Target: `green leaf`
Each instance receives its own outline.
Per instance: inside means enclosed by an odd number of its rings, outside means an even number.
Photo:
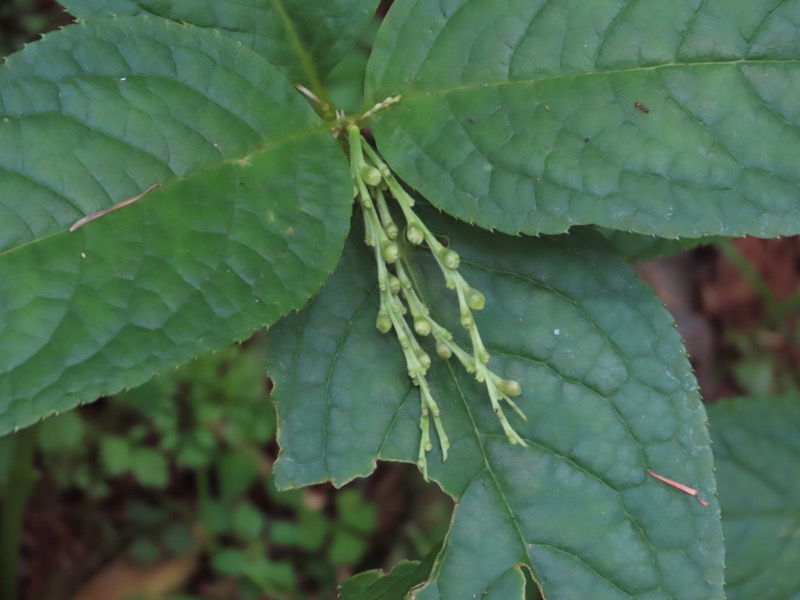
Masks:
[[[311,3],[304,0],[250,0],[244,3],[230,3],[211,0],[60,0],[70,13],[80,18],[107,17],[114,15],[151,15],[165,18],[180,23],[187,23],[223,32],[260,54],[286,74],[292,82],[302,82],[316,90],[325,76],[347,52],[374,15],[379,0],[329,0]]]
[[[723,525],[727,550],[726,568],[727,592],[730,600],[798,600],[797,566],[800,562],[800,481],[797,475],[800,462],[800,397],[794,396],[779,398],[746,398],[722,402],[708,406],[723,516]]]
[[[151,448],[145,447],[136,447],[131,448],[130,461],[130,469],[133,475],[141,485],[145,486],[161,488],[165,487],[169,481],[168,465],[165,457],[157,451]]]
[[[395,565],[391,571],[385,574],[378,570],[366,571],[344,581],[339,588],[338,600],[404,600],[411,589],[424,582],[430,573],[439,550],[437,547],[422,561],[410,561],[404,560]]]
[[[112,436],[107,436],[102,439],[100,447],[100,455],[105,468],[111,476],[119,475],[129,470],[131,466],[131,456],[132,450],[130,444],[125,438]]]
[[[269,530],[269,539],[271,543],[293,548],[298,548],[310,553],[318,552],[322,547],[329,533],[329,525],[324,516],[317,512],[308,511],[302,515],[298,523],[284,520],[273,521]]]
[[[549,597],[722,599],[723,546],[705,415],[679,336],[662,304],[598,235],[587,232],[554,238],[516,239],[437,221],[432,230],[446,234],[462,256],[461,269],[468,282],[486,295],[486,308],[474,314],[496,371],[522,383],[521,407],[529,420],[512,422],[530,447],[509,445],[485,395],[485,389],[453,362],[436,361],[427,375],[451,444],[449,459],[442,465],[437,443],[427,457],[431,476],[458,503],[451,527],[430,582],[416,598],[521,598],[524,582],[518,566],[528,566]],[[419,395],[407,377],[401,352],[392,336],[376,333],[377,294],[370,252],[362,247],[362,232],[354,231],[336,274],[300,314],[286,318],[270,330],[271,365],[279,416],[281,453],[274,471],[277,485],[287,488],[331,479],[337,485],[370,473],[377,459],[415,461],[419,440]],[[458,312],[452,292],[445,290],[432,259],[415,258],[416,278],[433,312],[458,333]],[[710,505],[704,508],[693,498],[647,475],[647,468],[696,488]]]
[[[338,523],[353,531],[366,535],[372,533],[378,521],[378,516],[376,508],[373,504],[366,501],[361,491],[354,489],[340,491],[335,497],[336,510]]]
[[[39,432],[38,443],[39,450],[45,454],[50,454],[61,457],[78,454],[87,446],[85,439],[88,435],[87,428],[78,413],[70,412],[51,419],[43,423]]]
[[[256,506],[246,501],[242,501],[235,506],[231,514],[231,519],[232,533],[242,540],[254,540],[260,536],[263,530],[265,523],[264,515]]]
[[[225,450],[216,459],[219,496],[225,502],[244,495],[247,491],[259,478],[259,468],[257,457],[241,450]]]
[[[327,553],[327,557],[331,564],[338,566],[355,566],[363,556],[368,546],[367,538],[359,534],[343,529],[337,529],[334,534],[332,541]]]
[[[129,557],[139,564],[154,564],[160,558],[162,553],[157,545],[151,540],[145,538],[141,538],[134,541],[128,549],[127,553]]]
[[[644,261],[672,255],[695,248],[702,245],[713,244],[723,238],[716,237],[669,239],[602,228],[598,228],[599,233],[605,237],[630,262]]]
[[[188,554],[195,550],[198,546],[198,542],[195,534],[192,528],[188,523],[176,522],[166,526],[166,528],[159,532],[160,541],[171,554],[180,556]]]
[[[0,73],[0,273],[0,434],[84,402],[136,385],[191,357],[245,338],[308,300],[334,268],[348,229],[352,192],[347,163],[339,146],[306,103],[264,59],[222,35],[153,18],[122,19],[73,25],[9,58]],[[80,217],[137,194],[158,181],[163,185],[134,204],[95,220],[71,233],[65,230]]]
[[[492,0],[457,0],[441,3],[420,0],[395,1],[378,35],[368,69],[366,94],[376,102],[400,93],[402,101],[375,115],[373,133],[391,168],[438,207],[463,220],[510,233],[559,233],[578,223],[671,237],[750,234],[767,237],[795,233],[800,227],[797,157],[800,153],[800,118],[795,91],[800,85],[800,45],[796,33],[800,10],[798,2],[704,2],[677,0],[666,5],[649,2],[550,0],[511,3]]]

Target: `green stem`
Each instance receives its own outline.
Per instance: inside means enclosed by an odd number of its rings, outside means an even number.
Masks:
[[[282,22],[292,49],[300,60],[304,74],[312,92],[319,98],[323,105],[319,107],[322,117],[327,119],[335,116],[335,109],[331,98],[322,82],[313,59],[295,26],[294,22],[284,7],[282,0],[272,0],[272,3]]]
[[[0,598],[11,600],[17,599],[18,587],[18,570],[20,554],[20,544],[24,514],[29,495],[36,481],[37,476],[33,463],[36,446],[38,425],[34,425],[18,432],[13,438],[14,445],[10,464],[2,513],[3,526],[0,535]]]

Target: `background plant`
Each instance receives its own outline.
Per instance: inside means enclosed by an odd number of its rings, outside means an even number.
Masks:
[[[434,443],[427,460],[429,476],[459,503],[440,554],[355,589],[363,598],[371,585],[399,585],[398,595],[417,585],[416,598],[520,597],[524,589],[523,565],[550,596],[722,598],[722,536],[705,415],[685,353],[668,314],[632,271],[618,248],[589,225],[625,231],[628,257],[644,244],[642,234],[670,238],[789,234],[798,231],[796,183],[797,117],[791,93],[797,50],[792,33],[799,3],[693,4],[540,2],[509,6],[477,0],[439,4],[407,0],[395,3],[376,36],[365,79],[365,106],[402,96],[370,119],[379,153],[399,178],[452,218],[421,210],[425,223],[460,253],[463,277],[486,294],[486,307],[475,317],[494,368],[523,386],[519,403],[528,420],[514,425],[527,447],[509,445],[474,378],[433,360],[426,378],[451,444],[446,464]],[[3,304],[2,340],[15,339],[2,356],[3,427],[7,431],[101,395],[144,382],[158,372],[271,324],[268,369],[276,384],[282,452],[274,476],[282,488],[329,480],[339,485],[372,471],[377,459],[416,461],[419,455],[419,401],[397,344],[373,331],[380,294],[358,224],[348,238],[353,180],[343,151],[331,134],[358,120],[339,118],[323,81],[370,18],[375,2],[335,2],[322,7],[254,2],[243,10],[215,12],[205,4],[74,1],[64,3],[82,21],[10,58],[0,73],[2,100],[0,195],[11,218],[1,226],[0,294]],[[398,252],[409,257],[419,295],[465,348],[471,346],[429,254],[398,241]],[[157,181],[162,186],[131,206],[67,232],[76,219],[138,194]],[[648,468],[698,488],[708,507],[647,476]],[[317,98],[317,115],[294,90],[299,82]]]
[[[38,583],[38,598],[57,598],[74,586],[107,556],[122,553],[140,564],[165,565],[170,557],[196,557],[181,564],[182,580],[199,567],[197,556],[201,551],[208,556],[208,579],[217,582],[218,594],[234,589],[239,598],[329,598],[340,572],[352,571],[371,546],[378,513],[361,488],[351,486],[330,497],[325,490],[316,490],[316,506],[302,490],[276,492],[270,475],[275,428],[274,411],[265,398],[262,347],[255,339],[246,349],[232,348],[196,360],[178,370],[161,376],[132,391],[104,401],[100,407],[80,415],[73,411],[48,420],[39,427],[37,444],[41,484],[54,488],[60,501],[80,495],[83,516],[78,520],[82,538],[94,540],[95,549],[79,560],[90,565],[51,574],[50,581]],[[7,484],[0,496],[6,503],[15,493]],[[0,446],[0,463],[4,463],[11,445]],[[130,488],[143,490],[138,496]]]

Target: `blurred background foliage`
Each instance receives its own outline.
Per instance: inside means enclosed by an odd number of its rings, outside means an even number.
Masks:
[[[70,16],[65,13],[63,9],[52,0],[4,0],[0,5],[0,56],[4,56],[20,49],[23,44],[37,39],[42,32],[51,31],[72,21]]]
[[[248,342],[204,357],[133,390],[43,421],[36,429],[37,440],[34,455],[35,480],[25,513],[20,574],[22,598],[102,600],[139,596],[143,598],[332,598],[339,581],[364,569],[387,568],[403,558],[423,558],[444,536],[452,503],[433,487],[425,485],[409,465],[384,465],[374,478],[353,482],[338,491],[327,485],[283,492],[276,491],[270,472],[277,454],[275,411],[268,397],[269,382],[264,373],[263,347],[258,336]],[[14,482],[2,477],[12,460],[14,435],[0,441],[0,498],[6,501],[14,492]],[[192,594],[169,595],[176,590],[192,590]]]

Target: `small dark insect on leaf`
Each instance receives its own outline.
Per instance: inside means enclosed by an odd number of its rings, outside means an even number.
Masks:
[[[644,113],[648,113],[651,111],[647,107],[643,105],[640,101],[636,101],[633,105]]]

